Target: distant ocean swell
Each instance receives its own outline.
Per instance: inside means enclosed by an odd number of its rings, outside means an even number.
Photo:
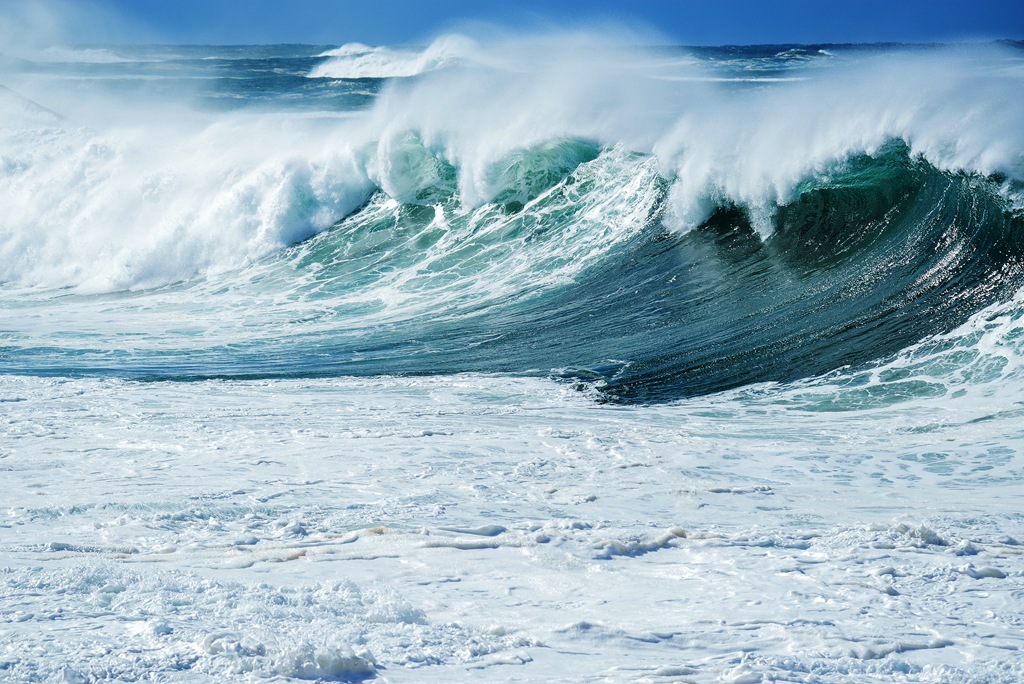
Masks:
[[[1024,99],[1006,86],[1022,80],[1019,63],[999,50],[909,55],[900,63],[866,57],[843,64],[767,73],[765,63],[833,59],[827,52],[750,56],[718,72],[695,59],[567,41],[554,50],[515,45],[489,49],[449,38],[419,52],[348,46],[326,54],[307,79],[328,89],[390,77],[372,108],[317,116],[189,108],[156,116],[142,103],[107,121],[39,107],[17,90],[6,96],[0,196],[10,210],[0,229],[0,273],[9,307],[36,322],[0,330],[0,370],[11,373],[191,379],[481,372],[561,377],[612,401],[658,402],[764,382],[791,382],[888,358],[931,336],[950,332],[993,305],[1017,307],[1024,278],[1024,131]]]

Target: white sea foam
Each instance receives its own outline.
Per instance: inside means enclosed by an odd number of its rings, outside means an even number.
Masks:
[[[7,209],[0,230],[3,240],[0,279],[44,286],[76,285],[85,290],[108,290],[172,282],[196,273],[236,268],[325,228],[359,205],[371,190],[365,175],[357,168],[350,145],[335,132],[307,124],[241,117],[202,126],[173,121],[98,129],[90,127],[26,127],[4,131],[0,193]]]
[[[909,378],[876,381],[874,403],[828,411],[816,403],[848,391],[832,383],[784,392],[762,386],[660,407],[597,407],[582,395],[544,380],[485,376],[178,383],[0,377],[0,467],[6,472],[0,560],[0,671],[14,680],[160,676],[172,681],[216,681],[225,677],[347,678],[382,677],[389,681],[632,680],[679,675],[699,682],[786,679],[813,673],[817,681],[898,677],[909,682],[1018,681],[1024,670],[1005,654],[1023,649],[1015,598],[1022,590],[1019,409],[1006,399],[1016,377],[951,387],[947,394],[914,399],[896,386]],[[910,363],[903,369],[926,376],[928,367]],[[1005,346],[995,356],[1021,355]]]

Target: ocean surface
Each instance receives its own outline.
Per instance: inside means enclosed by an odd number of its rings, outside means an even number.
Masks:
[[[0,681],[22,682],[281,682],[302,680],[408,682],[900,682],[1020,684],[1024,666],[1024,45],[796,45],[702,48],[638,47],[600,35],[576,34],[479,42],[453,34],[425,46],[85,46],[0,52]]]

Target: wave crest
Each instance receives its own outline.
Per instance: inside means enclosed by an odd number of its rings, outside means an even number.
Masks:
[[[79,116],[88,104],[79,98],[56,112],[9,91],[0,92],[6,117],[0,126],[0,202],[7,213],[0,225],[0,280],[22,284],[99,290],[143,287],[236,268],[251,263],[336,224],[379,189],[402,205],[458,204],[467,210],[525,206],[606,149],[649,156],[669,191],[661,213],[663,225],[680,234],[700,228],[722,207],[740,207],[763,240],[774,234],[778,207],[792,203],[809,179],[827,179],[843,172],[848,158],[879,153],[892,140],[904,141],[908,154],[944,171],[1002,175],[1004,195],[1019,208],[1024,173],[1024,71],[1000,49],[939,50],[882,57],[833,55],[795,81],[762,83],[760,71],[749,83],[710,82],[708,61],[672,52],[609,45],[602,37],[575,35],[546,42],[515,40],[484,46],[459,37],[445,37],[427,48],[407,51],[350,44],[330,53],[326,60],[390,60],[398,50],[403,70],[413,64],[420,77],[392,81],[368,111],[282,117],[279,112],[211,113],[184,106],[155,116],[151,105],[102,100],[100,120]]]
[[[377,79],[411,77],[446,67],[470,59],[478,48],[473,41],[463,36],[452,35],[436,39],[427,49],[388,47],[372,47],[359,43],[349,43],[334,50],[324,52],[320,56],[328,59],[312,69],[309,74],[309,78],[355,79]]]

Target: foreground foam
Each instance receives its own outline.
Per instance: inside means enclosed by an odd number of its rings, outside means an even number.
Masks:
[[[1020,433],[1013,414],[984,418],[999,385],[974,386],[959,412],[934,426],[945,400],[915,398],[885,409],[826,414],[784,406],[760,390],[640,409],[599,406],[553,382],[487,376],[239,383],[131,383],[92,380],[62,381],[6,377],[2,382],[5,411],[0,422],[8,496],[0,551],[7,650],[0,652],[0,667],[14,678],[135,677],[154,672],[173,681],[212,681],[228,676],[407,681],[550,679],[633,681],[686,671],[695,682],[813,675],[826,682],[857,676],[936,682],[978,679],[1011,683],[1022,671],[1005,653],[1023,647],[1014,600],[1024,578],[1018,498]]]

